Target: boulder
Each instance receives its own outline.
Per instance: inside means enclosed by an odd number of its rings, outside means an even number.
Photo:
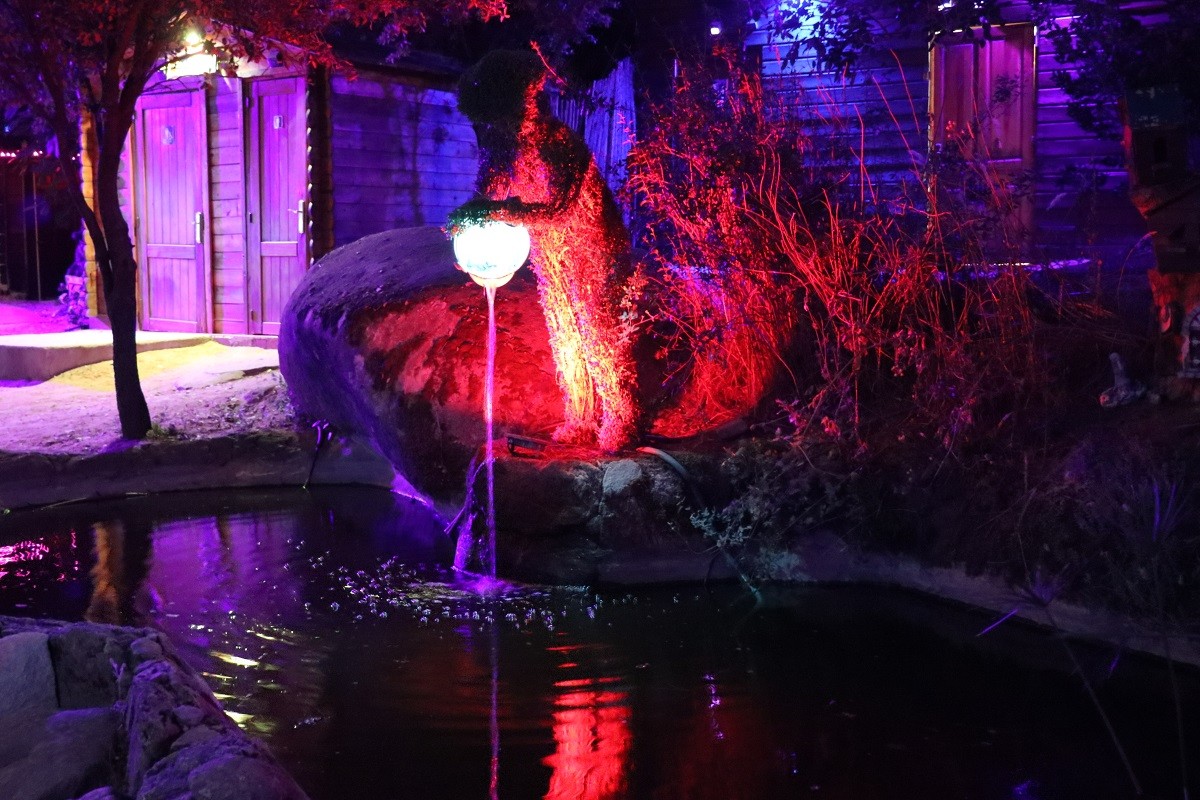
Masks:
[[[223,712],[208,686],[178,655],[168,639],[157,631],[87,623],[67,623],[0,616],[0,797],[4,800],[114,800],[118,798],[158,798],[162,800],[304,800],[304,793],[263,746],[246,735]]]
[[[10,800],[71,800],[87,792],[109,785],[113,779],[113,765],[117,750],[117,735],[121,716],[110,708],[62,711],[49,717],[43,724],[26,728],[24,734],[30,747],[24,757],[0,768],[0,796]]]
[[[283,311],[279,344],[280,367],[300,416],[366,440],[419,492],[441,502],[461,499],[472,459],[480,455],[486,432],[483,413],[488,309],[484,291],[455,268],[452,247],[440,227],[396,229],[370,236],[329,253],[308,271]],[[494,403],[495,434],[501,451],[507,434],[531,438],[532,459],[507,458],[497,470],[497,502],[513,504],[512,514],[498,509],[501,526],[535,534],[597,524],[596,514],[607,515],[606,527],[640,527],[642,518],[671,516],[678,505],[677,479],[658,461],[649,473],[622,454],[611,476],[598,451],[584,447],[542,447],[565,414],[533,271],[525,268],[496,293],[497,339]],[[694,375],[663,376],[660,360],[667,342],[648,329],[635,348],[641,399],[652,432],[684,438],[728,422],[728,414],[714,416]]]
[[[126,629],[83,623],[66,626],[50,635],[49,647],[54,663],[60,708],[69,709],[109,706],[117,701],[119,694],[116,666],[125,662],[125,651],[134,636]]]
[[[0,638],[0,716],[21,712],[52,714],[58,707],[54,668],[50,657],[49,636],[41,631],[26,631]]]
[[[328,254],[308,272],[285,308],[279,342],[280,366],[298,411],[307,418],[324,421],[341,431],[363,435],[420,491],[439,500],[461,494],[468,465],[484,439],[483,402],[486,355],[487,311],[485,292],[455,268],[451,245],[439,227],[398,229],[371,236]],[[497,294],[497,342],[494,417],[497,431],[544,437],[563,419],[563,408],[535,283],[526,269]]]
[[[146,776],[137,795],[137,800],[297,800],[305,800],[305,795],[290,776],[277,765],[263,746],[236,733],[210,737],[185,747],[175,749],[156,763]]]

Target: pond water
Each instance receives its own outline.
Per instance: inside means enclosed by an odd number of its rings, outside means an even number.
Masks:
[[[421,505],[376,489],[344,489],[309,493],[289,490],[175,494],[63,507],[0,517],[0,613],[153,625],[165,630],[243,728],[265,739],[314,799],[485,798],[756,800],[770,798],[1115,798],[1132,796],[1129,782],[1079,678],[1065,669],[1061,644],[1044,632],[1011,622],[979,638],[993,618],[900,592],[851,588],[776,590],[761,605],[739,587],[675,587],[651,591],[528,588],[490,600],[460,591],[441,565],[452,555],[437,520]],[[1177,747],[1165,674],[1156,661],[1080,646],[1079,652],[1148,792],[1179,798]],[[1183,686],[1191,743],[1199,742],[1200,679],[1190,671]]]

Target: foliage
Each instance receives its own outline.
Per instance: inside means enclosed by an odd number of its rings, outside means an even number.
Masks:
[[[721,507],[700,509],[691,515],[691,523],[716,546],[738,556],[743,563],[750,564],[755,578],[771,571],[771,561],[795,534],[835,523],[853,523],[861,509],[849,497],[841,477],[816,468],[802,451],[783,442],[746,444],[728,455],[720,464],[721,477],[732,499]]]
[[[1143,15],[1146,11],[1106,0],[1077,0],[1064,4],[1042,0],[1033,4],[1035,19],[1042,27],[1057,62],[1064,66],[1054,72],[1054,82],[1065,90],[1070,98],[1068,113],[1087,130],[1111,136],[1119,135],[1121,100],[1132,89],[1168,86],[1177,87],[1187,100],[1192,123],[1200,122],[1200,65],[1194,57],[1194,43],[1200,36],[1200,5],[1189,2],[1164,3],[1152,25]]]
[[[958,131],[926,159],[915,160],[901,190],[876,188],[868,177],[845,168],[864,159],[848,148],[830,158],[824,154],[843,140],[825,133],[837,122],[822,118],[814,131],[762,93],[756,75],[726,57],[717,73],[685,73],[672,104],[658,111],[656,124],[630,156],[630,184],[644,220],[644,243],[665,266],[657,277],[662,358],[675,358],[667,372],[690,380],[689,409],[713,418],[745,413],[786,363],[799,384],[783,402],[799,436],[819,435],[865,445],[869,428],[884,426],[900,437],[930,436],[952,450],[1044,387],[1046,376],[1036,353],[1029,278],[1012,253],[1020,237],[1015,222],[1022,186],[995,173],[981,154],[973,130]]]
[[[547,74],[545,65],[536,53],[529,51],[496,50],[491,52],[465,72],[460,80],[458,91],[459,110],[475,124],[491,124],[520,121],[524,113],[528,93],[531,88],[540,88]]]
[[[640,285],[631,265],[628,234],[611,192],[582,137],[552,115],[545,89],[547,70],[539,55],[526,51],[494,50],[463,74],[459,87],[459,108],[473,124],[481,153],[476,189],[480,198],[453,215],[452,226],[494,208],[496,219],[525,224],[531,238],[531,258],[564,404],[564,420],[553,436],[560,442],[596,442],[604,451],[615,452],[632,444],[641,421],[629,321],[630,304]]]
[[[1187,620],[1194,612],[1196,584],[1200,577],[1200,544],[1195,535],[1196,497],[1184,464],[1164,462],[1162,453],[1155,454],[1143,444],[1128,447],[1105,463],[1105,471],[1093,477],[1103,490],[1089,492],[1072,504],[1072,521],[1086,541],[1086,553],[1076,569],[1086,570],[1088,582],[1102,589],[1117,607],[1166,625],[1167,620]]]
[[[618,4],[618,0],[508,0],[509,19],[506,23],[506,37],[512,45],[521,46],[531,41],[536,42],[542,51],[555,60],[568,57],[580,43],[594,41],[595,32],[608,26],[612,20],[612,13]]]
[[[798,323],[795,301],[797,286],[786,259],[764,224],[770,207],[784,197],[795,206],[804,198],[789,195],[785,181],[792,181],[803,168],[804,139],[786,123],[770,120],[757,75],[743,69],[733,51],[724,51],[715,74],[700,65],[685,68],[673,99],[653,112],[654,123],[630,152],[628,185],[641,228],[640,240],[660,267],[651,279],[652,321],[662,343],[658,356],[665,365],[666,385],[679,391],[680,415],[717,424],[750,411],[769,390]]]
[[[851,71],[862,60],[895,47],[898,42],[915,41],[930,43],[943,32],[981,26],[985,29],[1000,21],[1004,0],[953,0],[949,2],[909,2],[905,0],[787,0],[771,2],[752,0],[747,5],[748,14],[765,26],[775,43],[788,45],[782,56],[786,64],[794,63],[804,51],[810,53],[817,59],[818,68],[838,72]]]

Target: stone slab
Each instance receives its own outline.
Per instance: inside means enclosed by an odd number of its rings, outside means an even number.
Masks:
[[[0,380],[40,382],[77,367],[112,360],[112,333],[107,330],[79,330],[59,333],[0,335]],[[206,334],[148,332],[140,330],[137,334],[138,351],[142,352],[203,344],[213,338]]]

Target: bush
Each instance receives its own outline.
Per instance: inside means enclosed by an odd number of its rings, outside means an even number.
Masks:
[[[866,175],[850,174],[847,165],[863,162],[851,150],[829,156],[832,144],[765,94],[756,72],[727,51],[714,61],[684,70],[676,93],[629,157],[629,187],[641,224],[642,242],[658,265],[653,323],[662,343],[659,353],[686,413],[719,420],[748,413],[783,374],[792,385],[778,395],[798,435],[847,436],[864,446],[873,423],[901,436],[932,436],[951,449],[1044,389],[1047,376],[1036,351],[1029,276],[1008,244],[1020,237],[1003,227],[1020,201],[1020,185],[999,178],[973,152],[970,131],[964,131],[931,157],[915,162],[904,191],[885,200]]]

